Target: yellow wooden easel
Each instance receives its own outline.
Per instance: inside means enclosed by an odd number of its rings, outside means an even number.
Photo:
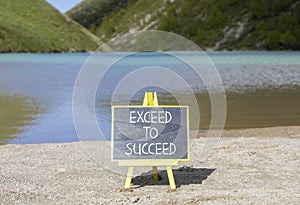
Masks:
[[[157,167],[160,166],[165,166],[166,168],[170,186],[171,190],[176,190],[176,187],[172,170],[172,166],[178,166],[178,160],[166,159],[152,160],[148,159],[146,160],[124,160],[119,162],[120,167],[121,166],[128,166],[128,171],[125,183],[125,189],[129,189],[131,185],[132,175],[133,177],[133,171],[135,166],[152,166],[153,170],[153,179],[158,182],[158,174]],[[158,106],[158,101],[156,92],[146,92],[144,97],[143,106]]]

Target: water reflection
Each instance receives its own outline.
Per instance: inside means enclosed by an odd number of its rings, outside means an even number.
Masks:
[[[36,115],[42,112],[42,109],[38,105],[36,101],[32,98],[28,97],[13,95],[13,96],[2,94],[0,97],[0,145],[6,144],[9,141],[17,137],[19,133],[25,132],[27,126],[30,126],[34,124],[34,120],[37,120]]]
[[[277,126],[298,125],[300,124],[300,89],[279,89],[272,88],[268,89],[262,89],[250,90],[243,92],[226,92],[227,104],[227,114],[225,126],[225,129],[233,129],[267,127]],[[200,129],[208,129],[210,121],[210,116],[211,112],[210,108],[208,95],[204,94],[198,94],[197,97],[199,103],[201,119],[200,125]]]
[[[227,107],[227,114],[225,126],[225,129],[257,128],[258,127],[284,126],[291,125],[300,125],[300,88],[286,89],[274,88],[264,89],[260,88],[253,90],[246,90],[243,92],[234,92],[226,91]],[[211,112],[211,108],[209,96],[207,93],[199,93],[195,95],[198,102],[200,117],[200,125],[194,123],[192,110],[196,109],[190,106],[190,125],[191,129],[197,129],[206,130],[210,128]],[[164,95],[160,95],[159,100],[159,104],[164,105],[177,104],[176,99],[168,93]],[[132,104],[138,104],[141,102],[137,100]]]
[[[11,143],[23,144],[34,143],[61,143],[78,141],[73,122],[72,109],[72,96],[74,83],[83,62],[89,54],[0,54],[0,144]],[[226,92],[227,100],[227,110],[226,129],[275,126],[294,125],[300,125],[300,63],[299,59],[300,53],[288,52],[281,53],[277,52],[266,53],[262,52],[238,53],[210,53],[222,78]],[[197,92],[196,97],[199,104],[200,116],[200,129],[205,130],[209,128],[211,116],[210,100],[204,85],[191,74],[187,74],[185,69],[179,64],[174,64],[166,59],[156,58],[150,59],[148,54],[126,62],[117,69],[113,70],[102,82],[105,86],[101,93],[97,92],[96,101],[96,117],[106,139],[110,140],[111,100],[113,89],[122,77],[134,68],[139,68],[154,62],[169,66],[174,70],[182,73],[192,85],[193,91]],[[159,104],[164,105],[177,105],[177,100],[170,94],[166,94],[157,89],[153,89],[158,92]],[[119,53],[111,54],[106,53],[99,56],[104,60],[99,65],[99,69],[103,69],[107,63]],[[174,82],[174,90],[185,99],[187,105],[191,96],[187,96],[184,90]],[[131,102],[132,104],[141,105],[143,100],[143,95],[146,90],[141,90],[139,94],[135,95]],[[190,107],[191,129],[198,129],[199,125],[192,119],[197,113],[193,112],[196,108]],[[94,110],[89,105],[84,105],[82,109]],[[122,95],[118,103],[123,104]],[[189,55],[193,57],[192,52],[181,55]],[[93,138],[97,139],[100,137],[90,134]]]

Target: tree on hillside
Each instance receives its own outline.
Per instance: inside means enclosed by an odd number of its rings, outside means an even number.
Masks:
[[[165,16],[164,14],[159,20],[158,29],[161,30],[173,32],[175,32],[177,28],[178,23],[177,19],[177,15],[175,7],[172,5],[170,5]]]
[[[284,34],[280,35],[280,44],[281,42],[283,46],[287,49],[289,49],[296,48],[297,44],[297,40],[295,36],[291,34],[291,32],[290,31],[286,31]]]
[[[270,32],[269,32],[266,40],[266,44],[267,48],[273,50],[271,49],[275,50],[280,48],[280,33],[277,31],[272,31]]]
[[[256,34],[258,37],[258,38],[262,40],[265,39],[268,33],[268,31],[269,29],[267,24],[262,20],[256,25]]]
[[[268,12],[269,5],[267,0],[251,0],[250,3],[250,14],[251,18],[257,19],[267,16]]]

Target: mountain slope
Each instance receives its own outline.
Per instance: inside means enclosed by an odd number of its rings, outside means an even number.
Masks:
[[[48,52],[77,51],[88,51],[97,49],[97,44],[94,37],[88,35],[89,32],[83,27],[67,17],[61,14],[47,3],[45,0],[2,0],[0,3],[0,52]]]
[[[95,29],[95,28],[101,24],[103,18],[110,13],[124,7],[130,2],[135,1],[133,0],[87,0],[89,1],[84,1],[77,5],[66,13],[71,18],[85,27],[91,30]]]
[[[101,24],[91,30],[102,39],[106,40],[128,32],[133,32],[139,30],[156,29],[173,32],[183,36],[195,42],[203,48],[215,50],[232,49],[238,50],[240,49],[249,50],[253,49],[272,50],[300,50],[300,0],[193,0],[134,0],[122,8],[118,8],[112,12],[106,13],[103,18],[103,13],[99,14]],[[93,7],[87,8],[87,3],[86,6],[80,10],[81,16],[84,19],[84,13],[93,11]]]

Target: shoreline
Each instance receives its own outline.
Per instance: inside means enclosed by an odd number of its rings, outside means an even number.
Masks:
[[[263,138],[263,137],[272,138],[280,137],[284,136],[288,138],[299,138],[300,136],[300,126],[295,125],[291,125],[289,126],[278,126],[270,127],[248,128],[225,129],[222,132],[221,140],[222,138],[233,137],[246,137],[246,138],[250,137],[254,137]],[[0,144],[0,147],[6,145],[33,145],[62,144],[79,143],[82,141],[73,141],[69,142],[56,142],[34,143],[28,143],[30,144],[22,143],[12,143]],[[207,130],[201,130],[199,131],[195,130],[190,130],[190,139],[196,139],[203,138],[207,137]],[[99,141],[102,142],[112,142],[109,140],[102,140],[104,141]]]
[[[259,128],[236,130],[226,130],[218,145],[204,162],[199,161],[200,153],[204,138],[200,137],[193,140],[193,146],[191,150],[191,161],[172,168],[178,189],[174,192],[169,192],[169,185],[164,167],[158,167],[163,180],[155,182],[147,175],[141,175],[141,173],[151,173],[151,167],[135,169],[131,191],[124,191],[123,187],[125,180],[125,175],[118,166],[107,168],[110,162],[109,157],[101,156],[97,159],[98,163],[86,152],[87,148],[90,152],[102,150],[108,151],[110,149],[109,142],[86,142],[83,149],[82,142],[77,142],[61,144],[30,144],[26,145],[12,144],[0,146],[0,185],[0,204],[36,204],[55,203],[72,204],[76,203],[97,204],[131,204],[135,203],[146,204],[193,204],[197,203],[212,204],[226,204],[230,203],[245,204],[295,204],[299,202],[300,198],[299,178],[300,174],[300,156],[299,152],[300,142],[300,126],[289,126],[285,127]]]
[[[274,138],[279,137],[296,138],[300,138],[300,126],[296,125],[292,125],[290,126],[280,126],[268,127],[250,128],[230,129],[224,129],[222,133],[222,137],[220,138],[233,137],[256,137],[260,138],[267,137]],[[198,138],[205,137],[207,133],[207,130],[199,132],[195,131],[191,131],[190,136],[191,137]]]

